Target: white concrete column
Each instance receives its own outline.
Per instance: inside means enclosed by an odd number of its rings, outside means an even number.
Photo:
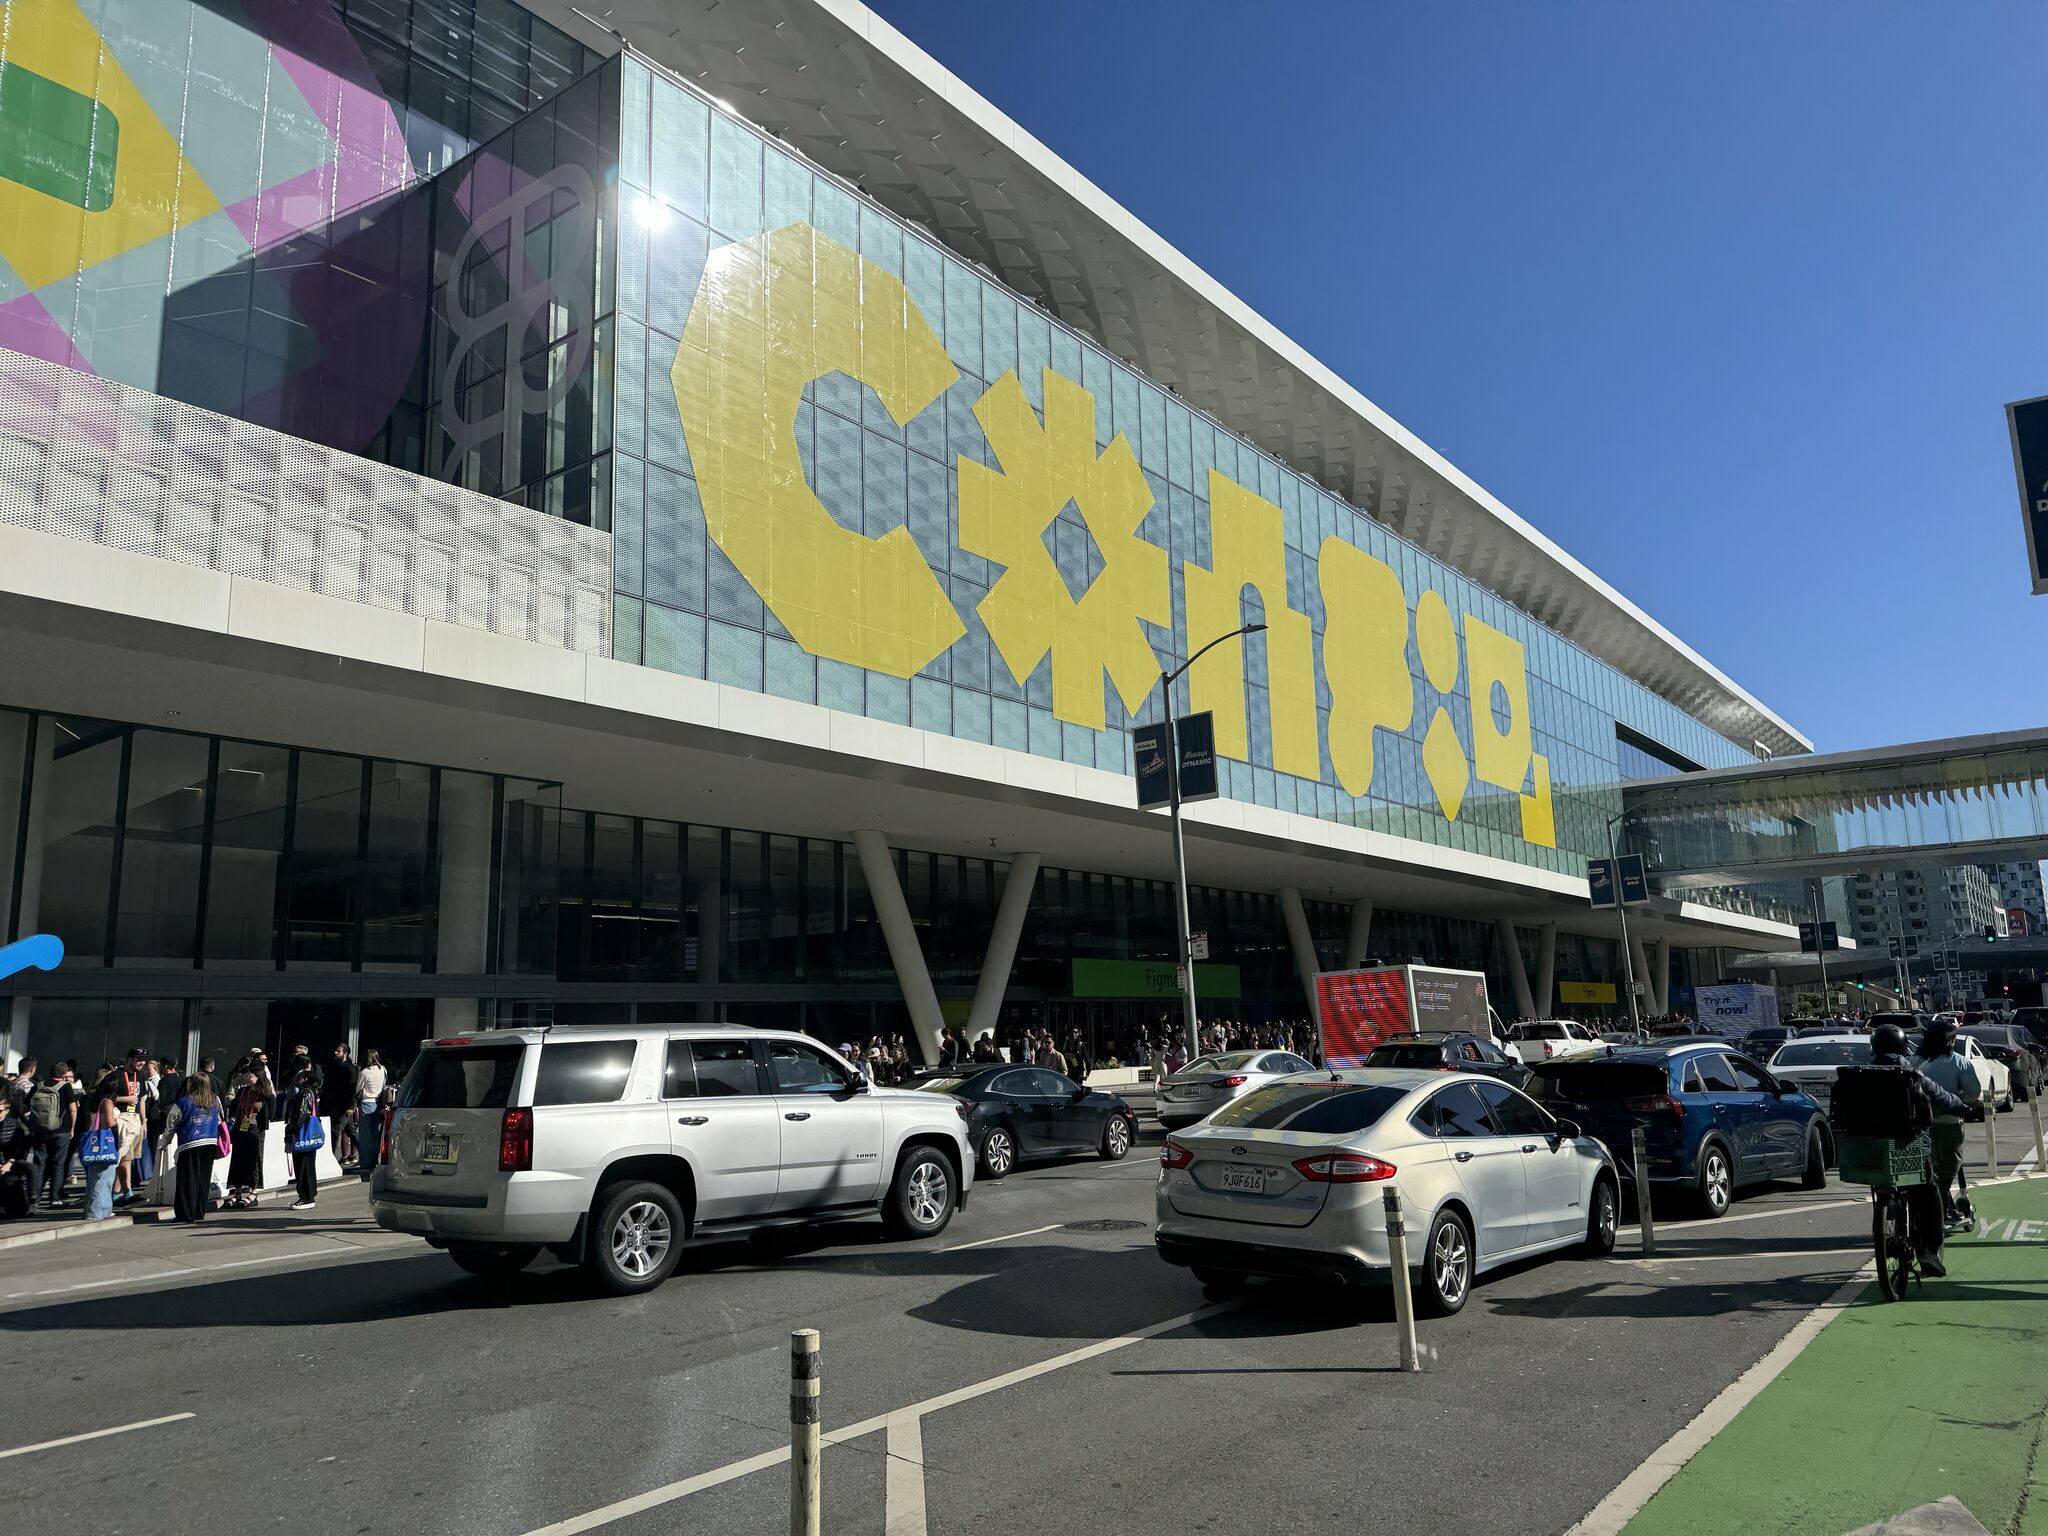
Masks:
[[[1513,918],[1506,916],[1496,917],[1497,938],[1503,951],[1503,962],[1509,978],[1518,1018],[1529,1019],[1537,1016]]]
[[[1320,1035],[1321,1021],[1315,979],[1320,967],[1299,889],[1289,887],[1280,891],[1279,896],[1297,973],[1308,1003],[1310,1016]]]
[[[1655,1011],[1660,1014],[1667,1014],[1671,1011],[1670,1002],[1672,959],[1672,945],[1668,937],[1658,941],[1653,985]]]
[[[1534,997],[1537,1017],[1550,1017],[1555,1011],[1555,971],[1557,927],[1554,921],[1541,924],[1539,931],[1538,970]]]
[[[853,841],[905,1002],[928,1063],[938,1061],[944,1019],[886,840],[880,831],[863,830],[853,833]]]
[[[1352,904],[1344,953],[1344,965],[1348,970],[1361,966],[1369,954],[1372,922],[1374,915],[1374,901],[1370,898],[1360,898]]]
[[[1634,978],[1645,986],[1644,1011],[1651,1014],[1662,1011],[1649,1006],[1654,1000],[1650,990],[1651,972],[1644,940],[1632,931],[1629,939]]]
[[[996,1027],[1042,859],[1038,852],[1023,852],[1012,858],[992,927],[966,1027],[966,1044],[992,1034]]]
[[[58,732],[48,716],[37,716],[34,723],[34,738],[29,750],[30,778],[27,823],[19,852],[21,895],[19,909],[14,915],[17,934],[25,937],[35,932],[40,919],[40,891],[48,833],[48,808],[54,788],[54,749]],[[5,1039],[0,1041],[0,1054],[9,1051],[18,1054],[28,1049],[32,999],[25,996],[13,997],[5,1022]],[[0,838],[12,839],[14,825],[0,825]],[[14,810],[19,824],[18,803]],[[0,938],[7,930],[0,925]]]
[[[493,782],[489,776],[452,772],[443,773],[438,804],[440,847],[435,966],[439,975],[483,975],[489,956]],[[475,996],[436,997],[434,1021],[437,1034],[455,1034],[477,1028],[480,1003]]]

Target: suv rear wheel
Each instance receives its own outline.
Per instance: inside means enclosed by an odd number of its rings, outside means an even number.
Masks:
[[[883,1207],[883,1221],[892,1236],[909,1240],[937,1235],[949,1223],[954,1205],[955,1181],[951,1166],[939,1151],[929,1146],[916,1146],[904,1153]]]
[[[592,1239],[592,1266],[602,1285],[614,1294],[633,1294],[650,1290],[668,1277],[678,1261],[685,1230],[681,1206],[673,1192],[661,1185],[642,1180],[615,1185],[602,1193]]]
[[[458,1266],[471,1275],[487,1278],[505,1278],[524,1270],[540,1252],[540,1245],[497,1245],[450,1242],[445,1250]]]
[[[1720,1143],[1709,1141],[1699,1153],[1696,1184],[1696,1199],[1702,1215],[1716,1219],[1726,1213],[1732,1198],[1733,1176],[1727,1152]]]

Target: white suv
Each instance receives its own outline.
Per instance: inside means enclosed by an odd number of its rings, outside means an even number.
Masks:
[[[1505,1049],[1526,1065],[1540,1065],[1545,1061],[1598,1052],[1604,1044],[1595,1032],[1587,1026],[1571,1020],[1537,1020],[1520,1022],[1509,1027]]]
[[[877,1212],[896,1235],[916,1239],[942,1231],[972,1185],[964,1102],[928,1093],[875,1088],[843,1058],[800,1033],[699,1025],[605,1028],[583,1026],[485,1031],[428,1043],[405,1080],[389,1126],[386,1158],[371,1180],[371,1209],[381,1227],[421,1235],[473,1274],[516,1273],[546,1247],[566,1262],[586,1264],[616,1294],[648,1290],[669,1276],[686,1240]]]

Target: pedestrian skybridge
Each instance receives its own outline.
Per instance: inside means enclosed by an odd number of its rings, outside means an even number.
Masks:
[[[1872,871],[1925,863],[1955,864],[2048,857],[2048,728],[1796,758],[1624,784],[1624,819],[1618,832],[1625,850],[1644,854],[1647,871],[1668,889]]]

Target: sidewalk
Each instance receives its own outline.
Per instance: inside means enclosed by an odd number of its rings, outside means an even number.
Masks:
[[[1994,1536],[2048,1536],[2048,1461],[2042,1439],[2048,1424],[2048,1177],[1973,1190],[1980,1229],[1946,1245],[1947,1280],[1927,1282],[1901,1303],[1884,1304],[1874,1285],[1818,1332],[1812,1343],[1650,1501],[1625,1529],[1628,1536],[1754,1536],[1760,1532],[1840,1536],[1953,1496]],[[1931,1524],[1895,1526],[1898,1531],[1959,1529]]]

